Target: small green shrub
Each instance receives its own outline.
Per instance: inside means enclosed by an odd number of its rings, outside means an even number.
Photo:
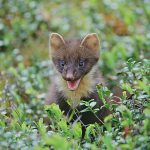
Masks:
[[[41,1],[29,0],[0,0],[0,149],[36,149],[40,150],[51,149],[61,150],[82,149],[96,150],[101,149],[142,150],[146,150],[150,149],[150,114],[150,88],[149,84],[150,78],[150,65],[149,56],[150,38],[149,21],[150,16],[149,1],[109,0],[101,0],[103,1],[93,0],[87,1],[85,0],[69,2],[65,0],[49,1],[45,0]],[[48,85],[49,77],[54,73],[49,67],[51,64],[47,55],[42,55],[49,50],[42,45],[48,43],[48,36],[49,32],[58,32],[64,35],[75,37],[81,37],[90,32],[97,32],[101,40],[101,57],[99,62],[100,70],[107,82],[107,88],[97,84],[97,91],[101,100],[106,108],[112,111],[112,114],[106,117],[102,125],[96,124],[89,124],[86,128],[85,137],[82,139],[82,123],[78,121],[72,124],[70,120],[64,116],[56,104],[49,106],[44,106],[45,97]],[[110,104],[105,100],[108,99],[112,102],[114,97],[112,87],[119,86],[122,90],[122,96],[118,97],[119,101],[118,104]],[[95,114],[100,108],[94,109],[95,103],[92,99],[89,103],[82,100],[81,104],[87,107],[81,112],[90,111]],[[47,120],[51,122],[50,124],[46,123]]]

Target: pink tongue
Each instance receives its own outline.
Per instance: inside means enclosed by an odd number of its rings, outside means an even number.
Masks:
[[[80,81],[80,79],[79,79],[75,81],[67,81],[67,85],[70,90],[76,90],[78,88]]]

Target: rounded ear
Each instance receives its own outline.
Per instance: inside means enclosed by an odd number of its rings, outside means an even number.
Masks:
[[[100,44],[99,39],[96,33],[91,33],[87,35],[86,35],[81,42],[80,46],[82,47],[83,46],[89,49],[93,50],[98,51],[99,49]]]
[[[50,36],[50,45],[52,49],[52,50],[56,50],[61,49],[59,48],[65,45],[65,42],[63,38],[60,34],[56,33],[51,33]]]

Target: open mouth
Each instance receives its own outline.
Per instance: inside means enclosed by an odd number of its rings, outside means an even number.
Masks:
[[[77,79],[79,80],[71,81],[67,81],[67,85],[69,90],[73,90],[72,91],[77,89],[79,85],[81,79]]]

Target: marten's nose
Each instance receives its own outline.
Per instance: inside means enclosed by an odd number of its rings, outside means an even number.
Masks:
[[[66,80],[69,81],[73,81],[75,79],[73,73],[74,72],[68,71],[66,75]]]

